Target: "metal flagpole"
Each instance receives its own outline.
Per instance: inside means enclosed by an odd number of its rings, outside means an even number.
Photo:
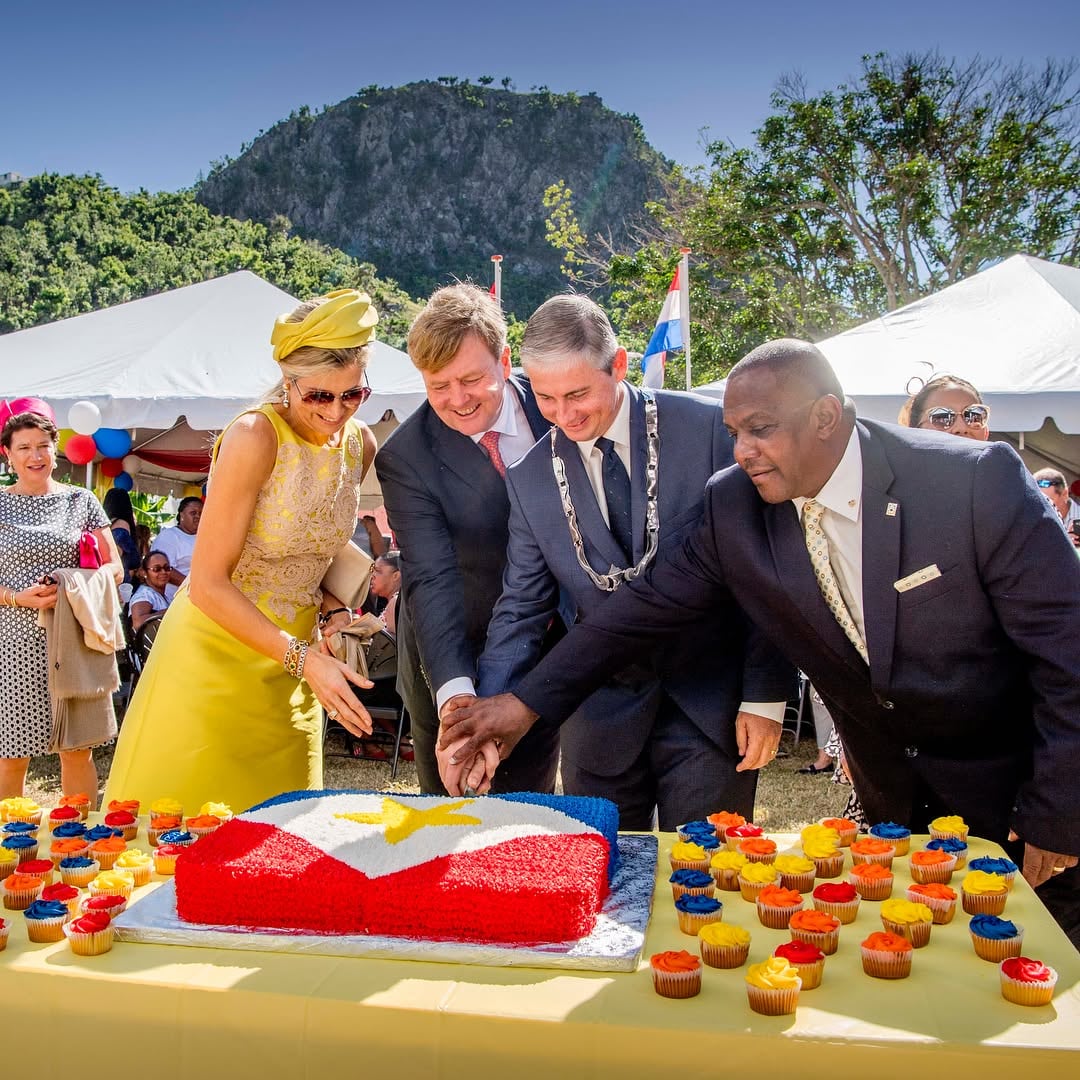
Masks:
[[[494,295],[497,302],[501,305],[501,276],[502,278],[501,264],[503,260],[503,255],[491,255],[491,260],[494,265]]]
[[[684,247],[679,249],[681,256],[679,268],[680,315],[685,367],[685,390],[690,391],[692,387],[689,294],[688,267],[688,259],[691,249]]]

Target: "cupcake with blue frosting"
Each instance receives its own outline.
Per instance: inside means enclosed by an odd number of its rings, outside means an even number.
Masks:
[[[683,869],[673,871],[669,879],[673,893],[673,899],[677,900],[685,894],[696,895],[713,896],[716,886],[715,880],[711,874],[702,871]]]
[[[894,848],[894,856],[901,857],[909,852],[911,832],[907,827],[891,822],[884,822],[872,826],[869,831],[870,836],[891,843]]]
[[[37,943],[49,943],[63,940],[63,927],[70,915],[67,905],[60,901],[36,900],[23,910],[29,941]]]
[[[969,923],[969,930],[974,950],[979,957],[990,962],[999,963],[1008,958],[1022,956],[1022,950],[1024,931],[1023,927],[1011,921],[992,915],[974,915]]]
[[[970,861],[969,870],[998,875],[1006,881],[1011,891],[1017,873],[1019,869],[1018,865],[1006,858],[981,857]]]
[[[702,927],[710,923],[722,921],[723,904],[713,897],[689,895],[683,895],[675,903],[680,929],[683,933],[696,937]]]
[[[62,884],[84,889],[96,876],[101,868],[99,862],[84,855],[75,855],[61,860],[57,867]]]
[[[955,857],[956,863],[953,869],[958,870],[963,869],[967,863],[968,853],[968,845],[966,841],[953,837],[948,838],[937,838],[929,840],[926,845],[926,850],[933,850],[942,851]]]

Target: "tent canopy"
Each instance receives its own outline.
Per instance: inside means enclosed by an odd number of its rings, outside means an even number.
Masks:
[[[299,301],[250,272],[240,272],[64,320],[0,336],[0,397],[38,396],[49,402],[63,426],[71,405],[80,400],[95,402],[102,414],[102,426],[114,428],[168,429],[183,415],[195,430],[216,430],[257,399],[277,380],[268,339],[275,317],[295,307]],[[423,381],[405,353],[376,341],[367,374],[374,392],[358,415],[371,423],[390,410],[402,420],[425,400]]]

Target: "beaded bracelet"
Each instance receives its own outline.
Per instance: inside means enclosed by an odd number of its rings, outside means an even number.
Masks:
[[[291,637],[283,659],[283,667],[287,674],[299,678],[302,668],[301,657],[306,655],[305,643],[296,637]]]
[[[324,627],[336,615],[342,613],[348,613],[351,619],[354,614],[351,608],[345,607],[339,607],[330,610],[324,613],[320,613],[318,617],[318,623],[320,628]]]

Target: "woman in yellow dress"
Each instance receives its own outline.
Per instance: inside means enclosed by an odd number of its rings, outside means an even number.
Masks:
[[[282,377],[261,405],[240,415],[219,437],[190,574],[166,614],[122,727],[104,799],[178,799],[190,815],[207,801],[226,802],[237,812],[283,791],[322,787],[322,707],[356,735],[370,734],[371,721],[349,685],[371,686],[313,641],[318,621],[327,637],[350,620],[340,600],[319,587],[329,565],[355,528],[360,484],[377,448],[373,434],[352,416],[370,393],[363,373],[377,315],[366,294],[344,289],[308,302],[277,320],[271,340]]]

